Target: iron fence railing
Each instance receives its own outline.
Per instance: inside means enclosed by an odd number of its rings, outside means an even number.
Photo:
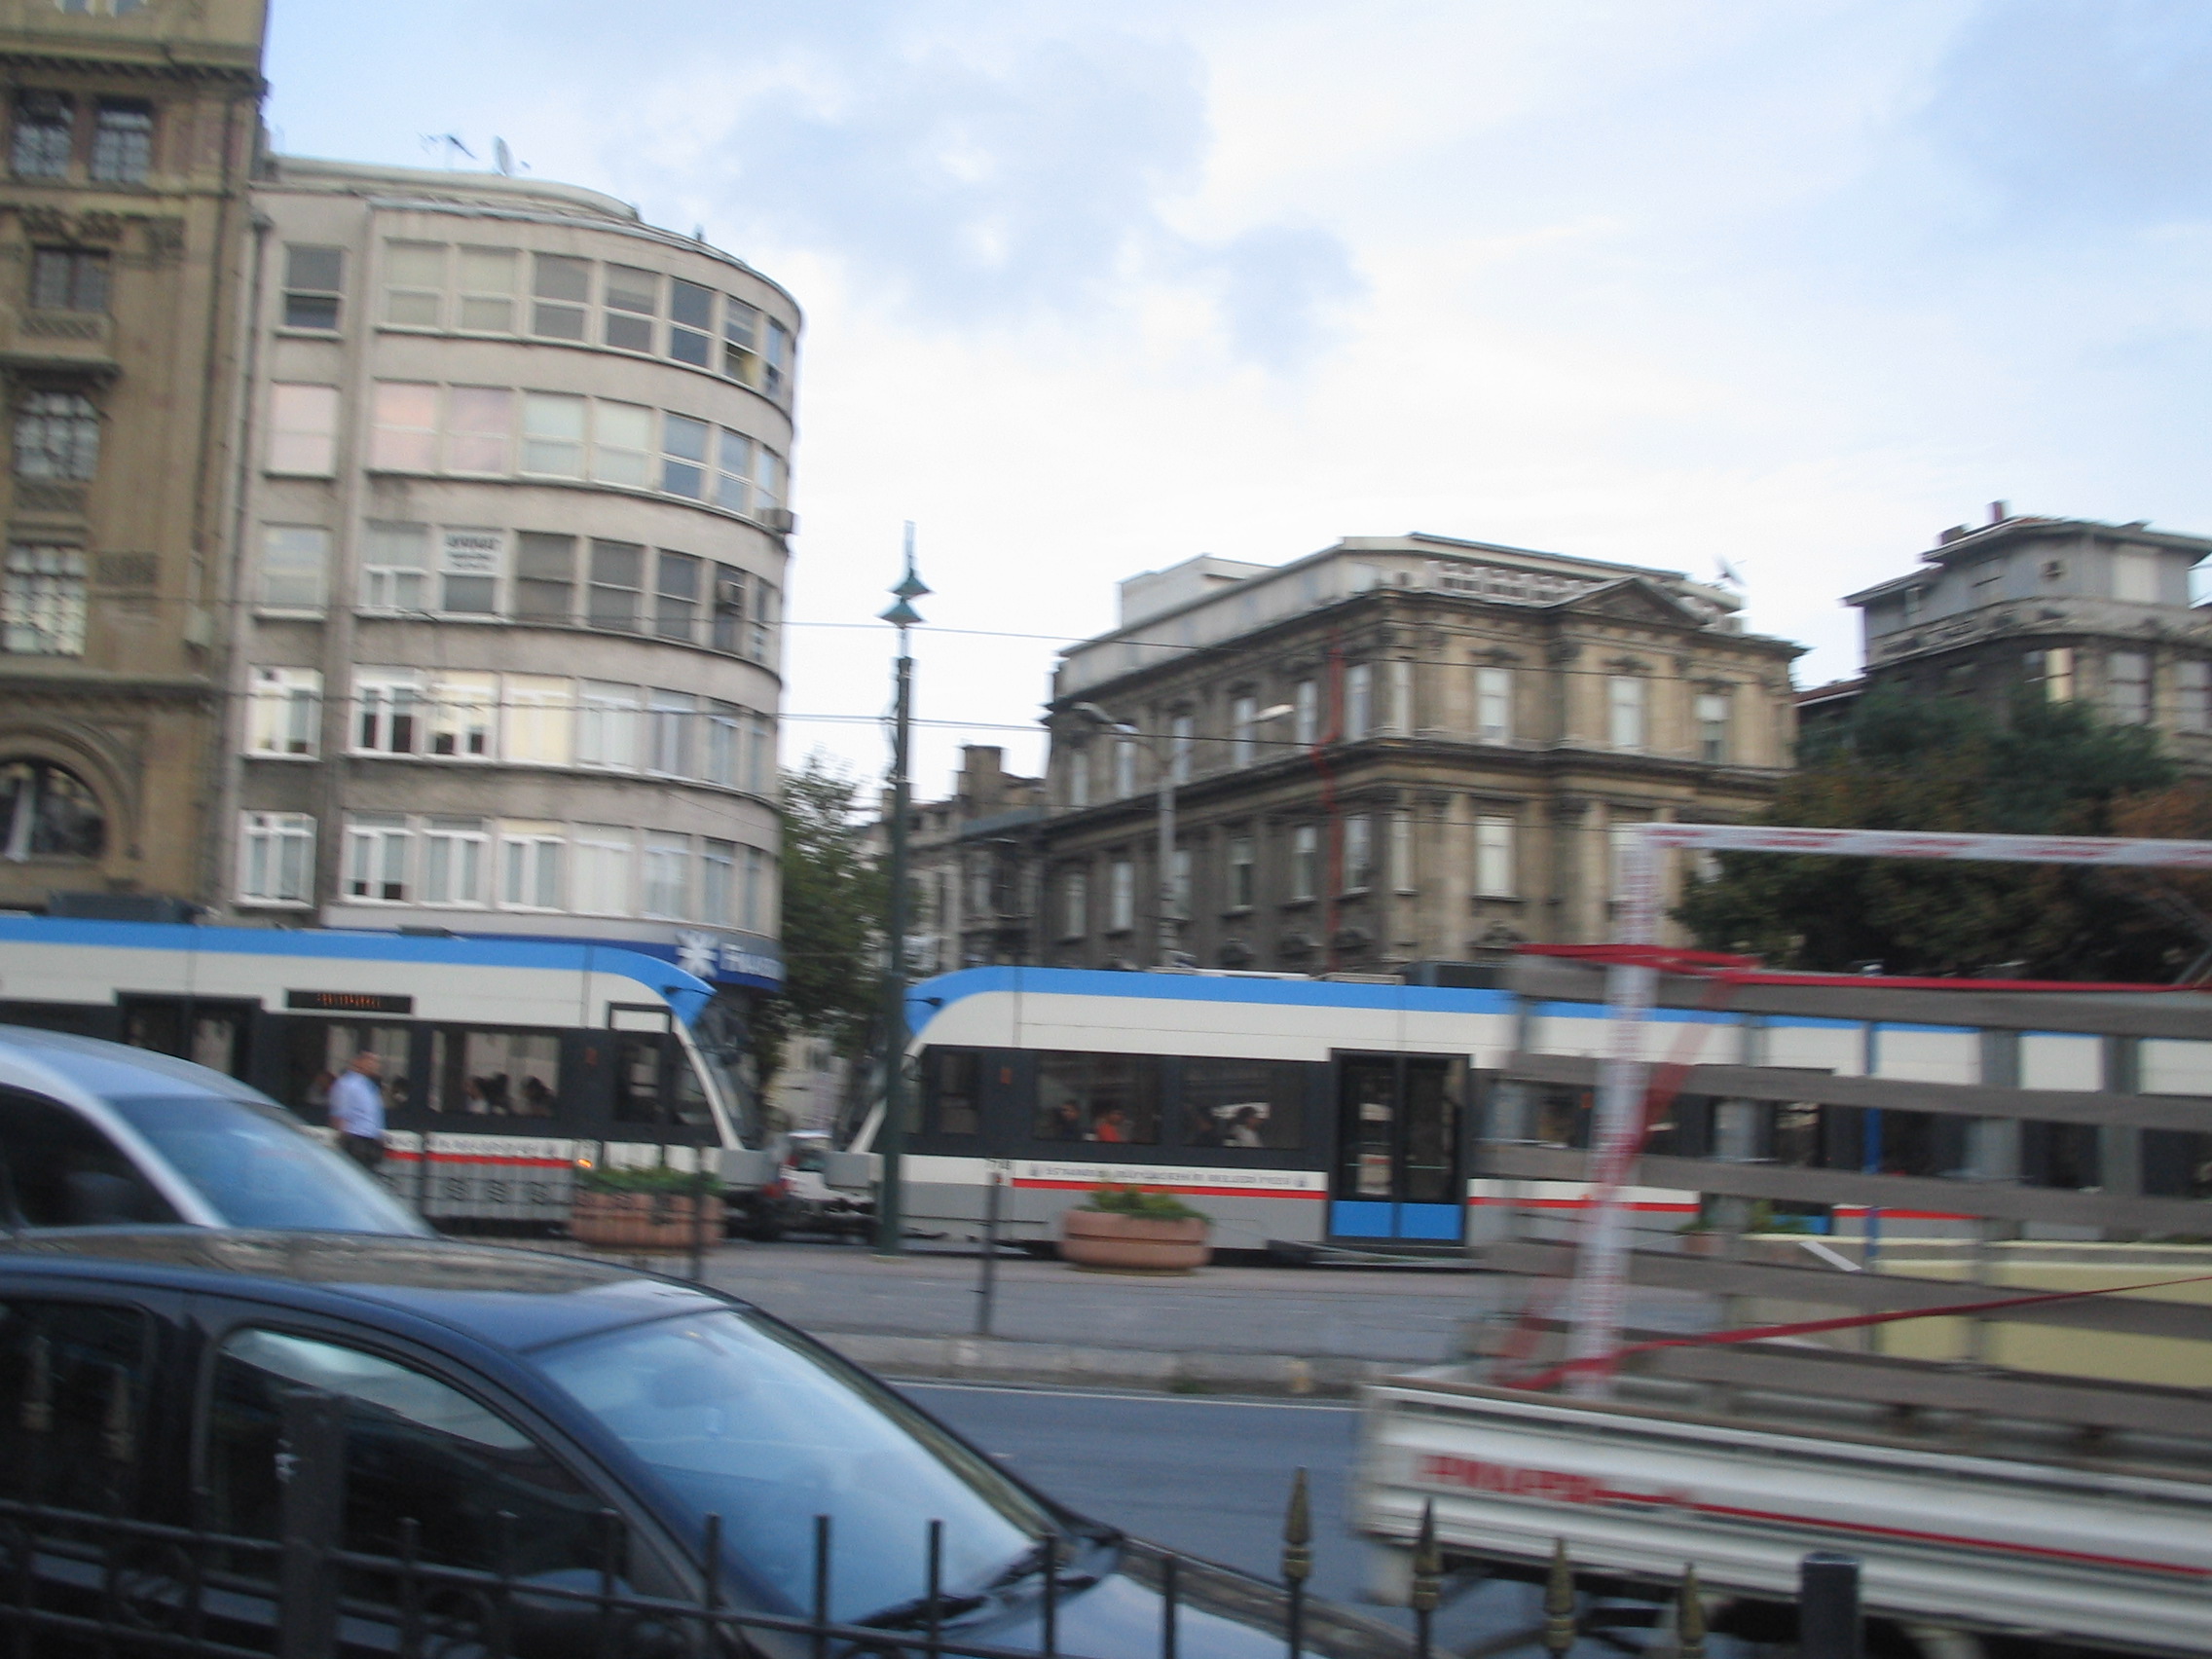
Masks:
[[[612,1509],[599,1512],[597,1570],[545,1576],[518,1574],[514,1515],[497,1515],[488,1570],[424,1560],[417,1521],[400,1521],[390,1554],[345,1548],[345,1428],[340,1400],[303,1388],[288,1393],[274,1465],[281,1497],[274,1539],[209,1528],[210,1496],[195,1493],[189,1526],[0,1497],[0,1655],[19,1659],[81,1653],[106,1659],[343,1659],[369,1654],[405,1659],[686,1659],[742,1653],[807,1659],[1060,1659],[1062,1596],[1085,1584],[1064,1540],[1048,1533],[1034,1558],[1036,1644],[1019,1648],[970,1640],[956,1625],[979,1599],[945,1588],[943,1523],[925,1522],[926,1591],[910,1604],[865,1626],[831,1616],[835,1540],[830,1516],[814,1518],[809,1606],[785,1614],[734,1604],[721,1577],[721,1518],[708,1516],[696,1596],[645,1595],[627,1581],[628,1528]],[[1807,1557],[1800,1599],[1800,1652],[1808,1659],[1860,1659],[1857,1564],[1843,1557]],[[1312,1647],[1307,1588],[1313,1567],[1310,1502],[1304,1469],[1294,1479],[1282,1530],[1280,1629],[1286,1659],[1299,1659]],[[1584,1611],[1564,1541],[1556,1546],[1544,1590],[1542,1625],[1480,1644],[1482,1655],[1538,1646],[1557,1659],[1606,1622]],[[1162,1552],[1135,1572],[1161,1598],[1155,1659],[1182,1659],[1187,1582],[1225,1576],[1209,1564]],[[1413,1652],[1429,1659],[1448,1572],[1429,1505],[1413,1551]],[[1672,1601],[1670,1652],[1677,1659],[1703,1659],[1708,1626],[1694,1567]],[[1125,1651],[1088,1659],[1136,1659]]]

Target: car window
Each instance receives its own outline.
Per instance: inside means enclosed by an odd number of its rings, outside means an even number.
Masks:
[[[128,1512],[134,1502],[136,1477],[145,1455],[143,1442],[154,1350],[151,1320],[141,1309],[112,1306],[12,1299],[0,1302],[0,1416],[7,1451],[0,1458],[0,1492],[18,1500],[99,1513]]]
[[[422,1234],[422,1224],[371,1177],[273,1107],[203,1095],[114,1098],[109,1103],[229,1225],[244,1228],[400,1234]]]
[[[79,1113],[49,1098],[15,1089],[0,1089],[0,1211],[14,1226],[63,1227],[174,1223],[180,1218],[120,1148]]]
[[[386,1557],[400,1553],[403,1521],[418,1523],[420,1559],[434,1565],[498,1571],[498,1514],[513,1514],[511,1569],[522,1578],[596,1572],[602,1557],[601,1501],[532,1437],[459,1390],[421,1370],[354,1347],[258,1328],[230,1335],[217,1355],[205,1430],[205,1478],[213,1504],[213,1530],[260,1539],[277,1536],[280,1493],[275,1471],[284,1394],[303,1385],[327,1391],[344,1401],[345,1469],[344,1548]]]

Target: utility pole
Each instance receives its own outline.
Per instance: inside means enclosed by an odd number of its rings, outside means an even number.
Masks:
[[[896,627],[899,641],[896,666],[891,817],[889,847],[888,940],[885,988],[884,1108],[877,1142],[882,1170],[878,1192],[878,1253],[893,1256],[903,1253],[903,1158],[905,1135],[906,965],[908,824],[910,815],[909,757],[912,668],[908,630],[922,620],[909,602],[930,592],[914,569],[914,525],[904,526],[904,576],[892,591],[896,603],[880,615]]]

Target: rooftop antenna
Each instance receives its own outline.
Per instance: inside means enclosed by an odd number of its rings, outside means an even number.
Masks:
[[[1735,587],[1740,591],[1744,591],[1747,585],[1738,569],[1723,557],[1715,555],[1714,562],[1716,567],[1718,583]]]
[[[442,150],[445,167],[452,171],[456,152],[472,160],[476,158],[458,134],[449,133],[423,135],[422,142],[425,148]]]
[[[497,170],[503,176],[513,176],[516,170],[516,165],[511,149],[504,138],[496,136],[494,142],[494,154]]]

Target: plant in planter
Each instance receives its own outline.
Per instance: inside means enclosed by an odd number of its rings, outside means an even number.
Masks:
[[[689,1251],[703,1228],[709,1242],[719,1242],[721,1231],[719,1183],[692,1172],[662,1166],[616,1167],[600,1164],[579,1164],[574,1171],[570,1233],[580,1242],[604,1249]]]
[[[1084,1203],[1061,1213],[1060,1257],[1078,1267],[1127,1272],[1187,1272],[1210,1261],[1209,1217],[1167,1193],[1107,1184],[1088,1194]]]

